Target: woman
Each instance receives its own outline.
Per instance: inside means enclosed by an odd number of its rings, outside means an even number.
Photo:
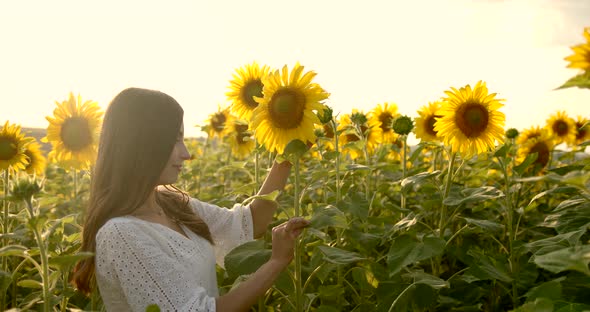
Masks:
[[[173,98],[159,91],[131,88],[122,91],[112,100],[105,114],[96,164],[92,177],[89,205],[83,233],[82,250],[95,252],[95,257],[80,262],[76,267],[74,281],[81,291],[89,293],[95,279],[107,311],[144,311],[148,305],[157,304],[162,311],[245,311],[269,289],[279,273],[291,262],[296,239],[308,222],[300,218],[294,218],[274,228],[272,232],[273,245],[271,258],[238,287],[219,297],[214,262],[222,265],[224,256],[233,248],[253,238],[262,236],[273,217],[277,203],[256,198],[249,206],[236,205],[233,209],[221,208],[189,197],[171,184],[177,180],[184,161],[190,158],[183,140],[183,110]],[[286,162],[279,164],[275,163],[258,193],[265,194],[284,188],[291,166]]]

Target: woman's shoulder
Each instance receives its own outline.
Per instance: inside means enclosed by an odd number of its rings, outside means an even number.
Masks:
[[[103,238],[111,238],[115,236],[119,237],[124,236],[128,236],[137,233],[141,231],[141,227],[138,221],[139,219],[128,216],[122,216],[109,219],[98,231],[96,235],[97,241]]]

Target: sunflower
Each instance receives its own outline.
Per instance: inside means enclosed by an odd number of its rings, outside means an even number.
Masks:
[[[12,167],[16,171],[25,169],[29,161],[28,160],[25,154],[25,150],[32,140],[32,138],[26,137],[21,131],[21,126],[14,124],[10,125],[7,120],[4,125],[0,130],[0,170],[4,170]]]
[[[52,155],[55,161],[77,169],[82,169],[92,164],[96,158],[101,122],[103,113],[97,103],[93,101],[82,102],[81,96],[76,97],[70,92],[69,99],[60,103],[56,101],[57,107],[53,112],[53,117],[47,116],[46,118],[49,122],[46,135],[41,142],[50,142],[52,145]]]
[[[504,131],[505,115],[497,110],[503,106],[500,99],[495,99],[495,93],[489,94],[485,82],[479,81],[472,90],[470,84],[459,89],[451,88],[451,91],[445,91],[448,97],[444,99],[444,103],[440,110],[441,117],[437,119],[434,128],[442,139],[445,145],[451,145],[453,152],[460,152],[463,156],[468,157],[484,152],[494,147],[496,140],[503,143],[504,137]]]
[[[397,105],[393,103],[389,103],[385,102],[384,104],[378,104],[368,115],[368,124],[371,129],[375,132],[375,138],[381,143],[393,143],[398,136],[393,130],[392,127],[392,121],[399,115]]]
[[[265,65],[261,67],[255,62],[252,63],[236,70],[236,71],[233,75],[233,80],[230,81],[230,91],[226,93],[228,100],[232,101],[231,111],[235,114],[237,118],[249,121],[255,108],[258,106],[258,102],[256,102],[255,97],[259,98],[263,97],[263,85],[262,81],[269,73],[269,67]]]
[[[528,155],[535,153],[538,155],[536,159],[531,166],[534,172],[537,172],[541,169],[546,167],[550,160],[551,153],[554,147],[554,143],[551,137],[551,135],[547,129],[541,129],[539,136],[532,137],[521,145],[519,147],[517,153],[517,162],[521,163],[525,160]]]
[[[558,111],[547,119],[546,128],[553,137],[556,145],[558,145],[565,142],[566,144],[570,145],[574,143],[576,139],[577,127],[576,129],[575,121],[571,118],[563,111]]]
[[[355,159],[363,155],[363,146],[361,140],[361,134],[366,141],[367,152],[371,155],[379,144],[379,140],[374,129],[369,127],[366,116],[363,112],[353,109],[352,114],[345,114],[341,115],[337,129],[339,133],[339,144],[343,151],[349,154],[352,159]]]
[[[209,137],[213,138],[216,136],[222,138],[223,136],[226,123],[230,117],[229,108],[218,105],[218,111],[209,115],[209,119],[207,121],[206,131]]]
[[[586,43],[581,44],[571,47],[574,53],[564,59],[571,63],[566,67],[571,68],[577,68],[581,69],[586,72],[590,72],[590,27],[584,28],[583,34],[586,39]]]
[[[586,124],[590,121],[584,117],[580,116],[578,116],[576,121],[575,122],[575,127],[577,131],[576,133],[576,137],[575,144],[578,145],[586,141],[590,140],[590,126]]]
[[[426,106],[422,106],[418,112],[419,116],[415,120],[415,125],[414,132],[417,138],[418,138],[422,141],[434,142],[435,141],[440,141],[440,139],[437,135],[437,131],[435,131],[434,126],[436,119],[442,117],[438,114],[441,106],[441,102],[431,102]]]
[[[305,142],[315,142],[314,124],[322,124],[315,112],[325,109],[322,101],[328,98],[329,94],[317,84],[310,81],[317,75],[311,70],[302,75],[304,67],[297,63],[290,73],[286,65],[281,71],[277,70],[266,77],[263,81],[263,98],[255,98],[260,105],[254,110],[251,122],[252,129],[256,129],[255,134],[258,141],[265,146],[268,151],[282,154],[287,144],[291,141],[297,139]]]
[[[531,139],[533,139],[541,136],[542,132],[547,130],[538,126],[534,126],[527,129],[523,130],[521,134],[517,137],[516,143],[519,145],[522,145],[526,143]]]
[[[26,146],[24,153],[28,159],[28,163],[25,169],[26,173],[32,174],[34,173],[39,175],[44,173],[46,165],[46,159],[41,150],[41,146],[38,142],[34,141],[36,139],[32,138],[30,139],[34,140]]]
[[[241,159],[245,158],[250,155],[255,148],[255,141],[252,136],[254,134],[249,130],[249,126],[246,121],[238,119],[232,116],[226,123],[225,132],[225,137],[228,138],[230,146],[232,150],[232,154]]]

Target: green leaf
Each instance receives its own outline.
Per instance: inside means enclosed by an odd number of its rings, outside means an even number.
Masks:
[[[413,237],[408,235],[403,235],[395,238],[387,255],[387,263],[391,277],[403,269],[407,265],[436,256],[441,255],[444,251],[445,241],[436,237],[425,237],[422,242],[418,241]]]
[[[589,71],[582,73],[573,77],[568,80],[562,85],[555,90],[573,87],[583,88],[590,89],[590,71]]]
[[[264,241],[260,240],[253,241],[250,241],[235,248],[228,254],[226,256],[224,260],[224,266],[229,276],[235,278],[241,275],[246,275],[254,272],[270,258],[272,251],[269,249],[265,249]]]
[[[485,231],[493,233],[503,231],[504,227],[503,225],[493,221],[477,219],[473,219],[465,217],[463,219],[469,224],[474,225],[480,228]]]
[[[470,261],[470,267],[468,271],[470,275],[471,274],[477,277],[482,278],[494,279],[509,283],[513,280],[509,273],[509,270],[507,266],[507,259],[503,258],[493,258],[485,254],[481,251],[475,249],[471,249],[466,253],[472,257],[472,261]]]
[[[347,170],[352,171],[369,171],[370,169],[370,167],[364,165],[358,164],[348,164],[346,167]]]
[[[12,277],[11,273],[1,270],[0,271],[0,293],[5,293],[12,282]]]
[[[424,172],[411,176],[404,178],[401,182],[402,192],[407,194],[410,190],[415,189],[426,183],[431,183],[434,178],[440,174],[439,170],[431,172]]]
[[[585,167],[582,165],[567,165],[569,166],[564,166],[562,167],[549,169],[549,172],[554,172],[562,176],[568,173],[574,171],[581,170]]]
[[[518,165],[513,167],[513,170],[518,173],[519,176],[522,176],[524,171],[532,164],[534,163],[537,158],[537,153],[531,153],[533,154],[528,154],[524,160]]]
[[[0,257],[11,256],[21,256],[25,254],[29,250],[25,247],[20,245],[11,245],[0,248]]]
[[[590,262],[590,245],[566,248],[535,257],[534,262],[540,267],[554,273],[557,273],[568,270],[573,270],[581,272],[587,275],[590,275],[590,270],[588,266]]]
[[[158,305],[156,304],[152,304],[146,307],[146,312],[159,312],[161,311]]]
[[[66,269],[72,266],[81,260],[89,258],[95,255],[91,252],[81,252],[71,255],[65,255],[55,256],[49,259],[49,265],[62,269]]]
[[[337,248],[328,246],[319,246],[317,247],[324,255],[323,259],[331,263],[338,264],[349,264],[354,262],[361,261],[367,259],[357,253]]]
[[[319,208],[314,211],[314,214],[310,221],[311,223],[311,227],[318,229],[321,229],[329,227],[342,228],[348,228],[347,220],[345,214],[336,207],[332,205],[329,205],[322,208]]]
[[[539,298],[546,298],[551,300],[556,301],[561,299],[562,289],[561,282],[567,278],[563,276],[558,278],[557,278],[548,282],[543,283],[529,290],[524,296],[527,297],[527,302],[533,301]]]
[[[435,289],[439,289],[444,288],[450,286],[448,282],[440,278],[430,274],[420,271],[413,271],[402,275],[403,278],[407,278],[411,279],[414,284],[424,284],[429,286]]]
[[[507,144],[503,144],[502,146],[497,149],[494,153],[494,157],[505,158],[508,150],[508,146]]]
[[[447,198],[442,202],[449,206],[455,206],[468,203],[481,201],[503,197],[504,195],[501,191],[491,186],[482,186],[484,187],[472,188],[465,188],[458,192],[451,192]]]
[[[299,139],[295,139],[295,140],[290,141],[285,148],[283,153],[288,159],[293,160],[296,158],[300,158],[302,156],[309,150],[309,146],[300,140]]]
[[[590,305],[578,303],[568,303],[558,302],[557,304],[556,302],[555,312],[576,312],[583,311],[585,312],[590,311]]]
[[[279,190],[275,190],[272,192],[267,194],[257,195],[251,196],[243,201],[242,204],[242,205],[246,205],[251,202],[257,199],[259,199],[271,201],[275,201],[279,194],[280,193]]]
[[[518,308],[514,310],[511,311],[515,312],[553,312],[553,308],[554,308],[553,302],[549,299],[543,298],[536,298],[534,302],[528,302]]]
[[[27,279],[25,280],[21,280],[17,282],[17,286],[26,288],[41,289],[42,289],[43,286],[41,282],[34,280]]]

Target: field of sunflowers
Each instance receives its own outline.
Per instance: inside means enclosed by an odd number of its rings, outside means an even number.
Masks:
[[[380,103],[367,113],[359,110],[337,115],[329,105],[329,93],[313,81],[316,75],[299,64],[277,70],[253,62],[238,69],[231,78],[227,98],[231,104],[212,113],[203,129],[207,137],[185,139],[192,156],[176,185],[192,196],[225,207],[251,200],[273,162],[287,160],[293,163],[292,175],[285,191],[269,196],[280,203],[274,225],[296,215],[312,220],[297,245],[294,262],[252,310],[262,311],[590,311],[590,156],[586,150],[590,142],[590,124],[588,116],[571,117],[563,110],[547,116],[547,123],[523,129],[506,129],[502,102],[483,81],[442,91],[440,99],[425,105],[413,116],[399,115],[396,103]],[[98,291],[86,297],[69,282],[75,262],[93,255],[79,251],[83,219],[103,113],[96,103],[71,94],[48,117],[47,134],[41,141],[52,144],[48,154],[18,126],[6,121],[0,130],[0,160],[1,228],[0,309],[14,311],[99,311],[104,309]],[[221,294],[231,289],[270,257],[270,232],[266,237],[237,247],[225,259],[225,267],[217,270]],[[584,30],[585,43],[573,47],[568,66],[581,71],[559,88],[575,87],[590,89],[590,27]],[[410,147],[407,141],[412,132],[420,142]]]

